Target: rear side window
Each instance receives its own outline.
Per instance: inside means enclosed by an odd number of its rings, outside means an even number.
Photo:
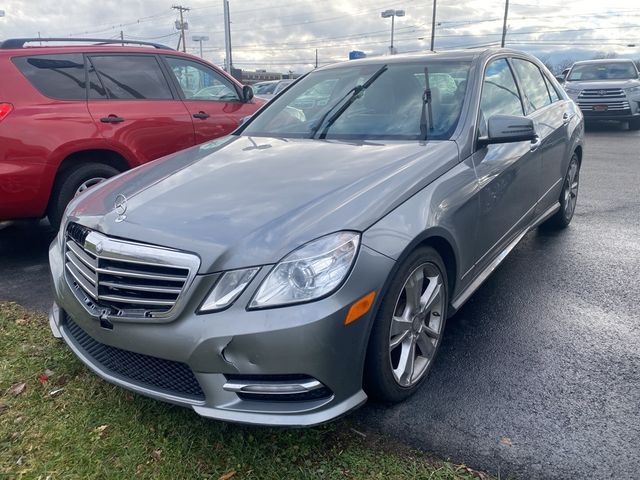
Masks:
[[[94,68],[109,99],[139,99],[160,100],[173,98],[169,85],[155,56],[145,55],[106,55],[89,57],[92,64],[91,72]]]
[[[485,72],[480,107],[482,115],[485,121],[495,115],[524,115],[521,99],[510,67],[505,59],[500,59],[489,64]]]
[[[551,103],[551,99],[543,76],[538,67],[532,63],[528,61],[520,59],[513,59],[513,63],[523,91],[527,113],[531,113]]]
[[[62,55],[42,55],[13,58],[13,62],[16,66],[28,80],[39,92],[48,97],[63,100],[86,100],[84,60],[82,54],[66,54]]]

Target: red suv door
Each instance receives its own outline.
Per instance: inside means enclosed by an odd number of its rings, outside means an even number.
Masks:
[[[176,80],[176,85],[181,91],[186,106],[193,118],[196,139],[196,143],[201,143],[228,134],[237,128],[243,118],[252,114],[256,109],[256,103],[245,103],[241,101],[240,94],[233,81],[213,68],[197,61],[178,56],[162,55]]]
[[[88,108],[102,135],[111,143],[113,148],[122,152],[126,157],[135,159],[138,164],[158,158],[194,145],[194,131],[191,116],[166,77],[157,56],[153,54],[129,54],[96,54],[88,56],[89,95]]]

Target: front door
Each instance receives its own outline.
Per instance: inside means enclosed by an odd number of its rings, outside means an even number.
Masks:
[[[513,143],[493,144],[477,149],[473,156],[479,188],[480,217],[476,242],[476,272],[480,271],[520,233],[532,221],[539,192],[539,184],[541,165],[541,156],[536,144],[527,141]],[[479,115],[479,136],[485,135],[489,118],[494,115],[524,115],[523,104],[511,67],[505,57],[494,61],[487,66],[484,76]]]
[[[89,92],[88,109],[102,136],[111,144],[112,148],[137,162],[141,163],[167,155],[194,145],[194,130],[190,115],[182,101],[173,94],[156,55],[116,54],[101,54],[88,57]]]
[[[255,109],[255,105],[250,103],[243,103],[233,82],[221,73],[203,63],[177,56],[163,55],[169,70],[175,77],[178,87],[182,91],[184,103],[192,116],[197,144],[229,134],[239,126],[243,118],[252,114]]]

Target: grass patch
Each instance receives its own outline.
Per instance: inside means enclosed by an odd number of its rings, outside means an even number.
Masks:
[[[178,479],[324,479],[343,478],[366,479],[466,479],[486,477],[465,467],[436,460],[416,451],[396,446],[389,448],[385,441],[369,434],[364,438],[352,430],[348,419],[310,429],[280,429],[240,426],[201,418],[191,411],[145,398],[104,382],[82,365],[62,342],[52,338],[44,315],[30,313],[13,303],[0,304],[0,469],[0,478],[83,479],[131,478]]]

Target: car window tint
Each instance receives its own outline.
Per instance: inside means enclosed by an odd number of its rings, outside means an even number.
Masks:
[[[165,57],[187,100],[198,100],[221,101],[225,102],[232,101],[239,101],[238,93],[231,82],[222,75],[214,70],[196,62],[182,58],[172,57]]]
[[[157,100],[173,98],[170,88],[155,56],[145,55],[108,55],[103,56],[94,56],[90,57],[91,62],[97,73],[110,99],[150,99]]]
[[[514,58],[513,63],[521,85],[523,92],[527,114],[552,103],[542,74],[537,66],[528,61]]]
[[[481,115],[485,122],[489,118],[495,115],[522,115],[524,114],[521,100],[513,74],[506,59],[500,59],[493,62],[487,66],[484,77],[482,93],[480,105]]]
[[[551,101],[554,102],[558,101],[560,99],[558,94],[555,88],[549,79],[545,76],[543,76],[544,79],[548,89],[548,91],[551,97]]]
[[[86,100],[86,93],[84,61],[82,54],[66,54],[64,55],[44,55],[13,58],[13,62],[35,88],[47,97],[64,100]]]

